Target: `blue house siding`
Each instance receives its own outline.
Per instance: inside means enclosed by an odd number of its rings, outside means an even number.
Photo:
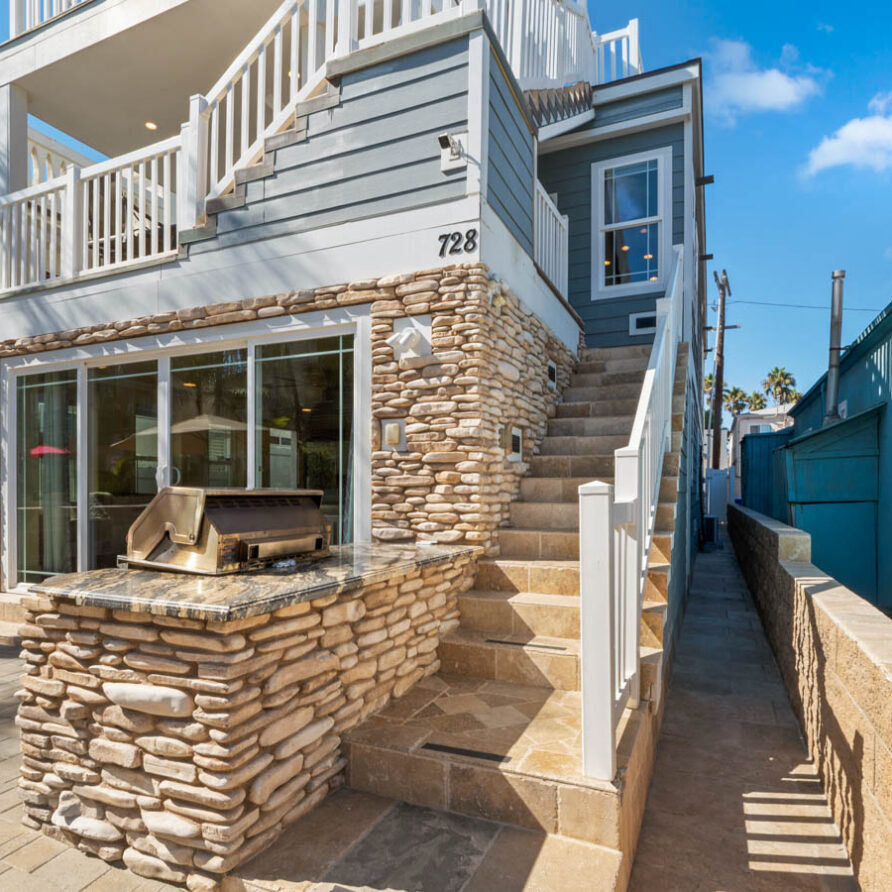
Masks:
[[[528,253],[533,254],[534,146],[533,136],[493,51],[490,55],[489,90],[489,108],[487,182],[487,200],[515,238]]]
[[[610,103],[605,103],[597,107],[595,120],[591,124],[591,129],[598,129],[609,125],[627,121],[649,115],[683,107],[683,91],[681,86],[675,86],[645,95],[618,100]]]
[[[684,242],[684,172],[685,166],[683,124],[667,126],[574,147],[539,156],[539,179],[549,193],[557,193],[558,209],[569,217],[569,301],[585,323],[585,337],[589,346],[617,346],[646,342],[650,336],[629,336],[629,313],[654,311],[656,299],[664,295],[661,291],[650,294],[592,300],[591,288],[592,260],[592,163],[668,146],[672,148],[672,203],[671,220],[673,245]]]
[[[343,76],[341,83],[341,102],[336,108],[313,113],[308,120],[308,140],[276,151],[274,176],[247,184],[247,206],[217,214],[217,240],[192,246],[194,251],[211,250],[231,244],[310,230],[462,197],[466,192],[466,169],[442,172],[437,135],[444,130],[456,132],[467,130],[468,39],[462,38]]]

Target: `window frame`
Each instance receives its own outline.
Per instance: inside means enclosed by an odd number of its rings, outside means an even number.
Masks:
[[[18,583],[17,490],[17,382],[21,376],[74,368],[77,373],[77,419],[78,467],[77,500],[77,573],[88,569],[88,524],[82,522],[89,510],[88,453],[88,369],[96,366],[158,360],[158,470],[155,477],[159,487],[170,484],[170,359],[176,355],[196,354],[243,347],[247,349],[248,373],[248,465],[247,488],[253,487],[256,480],[255,438],[249,434],[254,428],[257,407],[254,386],[255,346],[323,337],[352,336],[354,363],[353,388],[353,542],[369,542],[371,531],[371,439],[360,434],[371,426],[371,320],[369,308],[354,307],[253,321],[233,325],[176,332],[3,359],[0,365],[0,516],[2,523],[0,590],[25,595],[35,583]]]
[[[591,167],[592,185],[592,246],[591,300],[599,300],[630,295],[640,295],[664,291],[667,286],[672,248],[672,149],[670,145],[633,154],[619,156],[593,163]],[[660,228],[659,242],[658,277],[656,281],[649,281],[607,285],[605,273],[605,237],[607,232],[657,223]],[[657,177],[658,215],[607,225],[604,219],[605,184],[604,177],[606,170],[654,160],[657,162]]]

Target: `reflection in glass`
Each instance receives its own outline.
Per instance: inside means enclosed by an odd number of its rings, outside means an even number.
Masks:
[[[353,340],[350,335],[259,346],[256,350],[256,381],[257,427],[256,433],[257,485],[266,488],[307,488],[324,490],[323,509],[332,527],[332,544],[352,541],[352,472]]]
[[[247,361],[245,348],[212,353],[171,358],[171,484],[213,487],[246,487],[247,399]]]
[[[88,395],[90,411],[89,436],[89,551],[91,568],[114,567],[119,554],[125,550],[127,530],[156,492],[158,432],[157,419],[157,363],[153,361],[88,369]]]
[[[658,163],[656,158],[643,162],[607,169],[605,173],[605,224],[609,225],[658,216]]]
[[[17,381],[17,582],[37,582],[51,575],[76,571],[77,567],[76,535],[77,531],[77,394],[76,371],[72,370],[24,376]]]
[[[610,285],[654,281],[659,277],[659,223],[614,230],[609,230],[604,234],[605,242],[605,284]]]

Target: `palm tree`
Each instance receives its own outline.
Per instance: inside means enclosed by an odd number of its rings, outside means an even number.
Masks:
[[[763,409],[766,407],[766,399],[764,395],[758,391],[753,391],[747,398],[748,406],[751,411],[755,411]]]
[[[771,397],[775,405],[781,405],[790,401],[795,390],[796,380],[794,376],[783,367],[773,367],[762,382],[762,387],[765,394]]]
[[[739,387],[733,386],[728,388],[723,398],[724,408],[731,413],[732,416],[737,416],[748,407],[748,398],[746,393]]]

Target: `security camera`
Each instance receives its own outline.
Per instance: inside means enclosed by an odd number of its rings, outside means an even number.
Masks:
[[[449,150],[450,154],[450,160],[456,160],[460,158],[461,154],[461,142],[453,135],[447,132],[444,132],[438,135],[438,142],[441,150]]]

